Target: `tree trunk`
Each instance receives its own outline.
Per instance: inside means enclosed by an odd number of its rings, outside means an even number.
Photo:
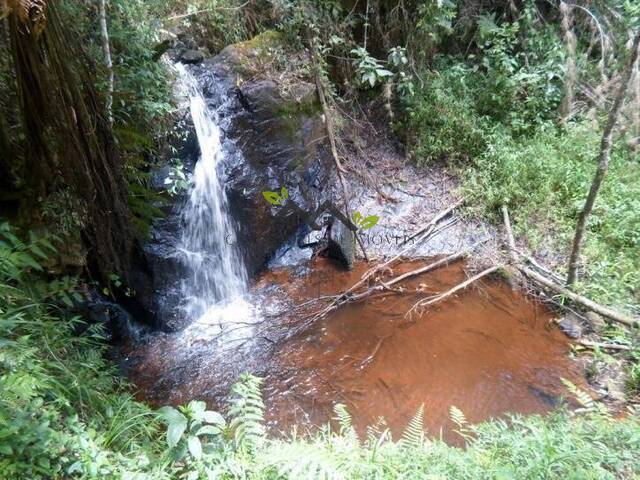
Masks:
[[[619,113],[638,57],[640,46],[640,31],[635,37],[628,66],[623,73],[620,85],[612,108],[609,113],[602,137],[597,169],[584,206],[579,216],[571,252],[568,270],[567,284],[572,285],[576,280],[583,240],[589,216],[592,210],[599,190],[608,168],[612,143],[613,131],[618,119]]]
[[[576,37],[572,30],[573,20],[573,16],[572,7],[562,0],[560,3],[561,20],[561,26],[564,38],[566,51],[564,87],[564,95],[560,110],[561,118],[561,122],[565,123],[571,116],[574,97],[574,90],[576,79]]]
[[[634,99],[631,103],[632,121],[632,137],[630,147],[633,155],[640,153],[640,62],[637,61],[634,68],[633,77],[633,89]]]
[[[31,192],[48,194],[68,189],[81,203],[82,230],[82,235],[90,249],[91,269],[101,281],[108,282],[111,274],[116,273],[127,283],[135,253],[135,240],[131,223],[126,186],[121,162],[105,112],[105,108],[94,88],[95,79],[82,45],[58,10],[59,1],[24,0],[19,4],[28,7],[28,15],[21,15],[22,10],[13,10],[9,16],[11,47],[27,154],[27,181]]]
[[[106,0],[98,0],[100,33],[105,65],[107,70],[108,78],[107,94],[105,106],[108,120],[110,124],[113,124],[113,117],[112,110],[114,86],[114,74],[110,48],[108,31],[107,27],[106,4]]]

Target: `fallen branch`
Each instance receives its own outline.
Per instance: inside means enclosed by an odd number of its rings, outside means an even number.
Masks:
[[[558,284],[539,273],[523,265],[517,263],[517,259],[514,260],[514,267],[516,268],[527,277],[542,286],[566,297],[585,308],[617,322],[629,326],[636,327],[640,326],[640,320],[601,305]],[[502,209],[505,228],[510,249],[514,259],[516,250],[507,207],[503,205]]]
[[[527,267],[520,265],[514,266],[528,277],[540,285],[545,287],[557,293],[565,296],[575,303],[579,304],[585,308],[617,322],[633,327],[640,327],[640,319],[638,319],[603,306],[562,286],[558,285],[537,272]]]
[[[466,288],[473,283],[494,272],[503,267],[503,265],[495,265],[488,268],[470,278],[465,281],[442,293],[430,298],[421,300],[414,305],[406,314],[410,315],[417,310],[439,302]]]
[[[515,242],[512,230],[508,212],[506,205],[502,206],[503,219],[506,232],[511,259],[515,262],[517,261],[516,253],[517,251]]]
[[[387,338],[391,337],[395,334],[393,333],[387,335],[380,338],[376,345],[371,354],[367,357],[360,363],[360,367],[362,368],[367,365],[371,363],[375,358],[375,357],[383,343]]]
[[[444,265],[454,262],[463,258],[467,256],[469,252],[460,251],[455,253],[441,259],[435,262],[425,266],[400,275],[385,283],[387,287],[394,285],[408,278],[428,272],[436,269]]]
[[[464,203],[464,199],[461,199],[446,209],[435,216],[427,225],[416,232],[409,237],[404,240],[400,245],[403,245],[413,239],[420,235],[424,232],[435,227],[438,222],[447,216],[454,210],[460,206]]]
[[[406,247],[398,254],[381,264],[377,265],[365,272],[359,281],[341,294],[337,295],[331,304],[313,316],[312,322],[323,317],[349,301],[349,295],[361,288],[377,273],[388,267],[421,242],[428,238],[435,228],[438,222],[446,217],[456,208],[463,203],[463,199],[436,215],[421,232],[423,232],[415,243]],[[369,291],[357,295],[354,299],[359,300],[368,296]],[[381,286],[370,289],[371,293],[385,288]],[[444,265],[444,261],[440,265]]]
[[[596,348],[616,350],[621,350],[626,351],[631,350],[631,347],[625,345],[606,343],[595,342],[586,340],[576,341],[576,343],[587,348],[595,349]]]
[[[391,280],[384,282],[380,280],[380,284],[374,286],[363,292],[356,295],[346,297],[339,305],[340,306],[346,303],[350,303],[362,300],[378,292],[386,290],[397,293],[403,293],[390,287],[397,284],[402,281],[415,276],[429,272],[463,258],[467,256],[469,252],[464,251],[460,251],[443,258],[437,261],[420,268],[407,272],[391,279]]]

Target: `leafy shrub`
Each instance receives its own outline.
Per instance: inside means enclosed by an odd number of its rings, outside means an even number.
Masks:
[[[496,212],[502,204],[507,204],[516,219],[518,233],[527,237],[534,247],[552,239],[556,251],[568,253],[577,218],[592,181],[599,144],[599,135],[586,124],[568,125],[566,132],[561,132],[554,128],[540,130],[530,138],[512,139],[505,135],[495,134],[490,137],[491,148],[475,159],[474,168],[463,172],[466,193],[475,204],[486,206],[488,213]],[[621,147],[613,151],[609,173],[605,180],[589,224],[589,232],[584,252],[589,283],[579,286],[599,301],[629,309],[640,300],[640,260],[636,254],[640,249],[640,168]]]
[[[478,17],[476,40],[479,47],[479,54],[469,56],[474,63],[473,70],[483,74],[475,77],[475,95],[477,112],[481,115],[486,115],[506,125],[516,134],[528,133],[534,128],[556,117],[556,112],[562,98],[562,69],[563,51],[559,40],[551,26],[536,23],[536,7],[528,1],[521,17],[515,22],[497,22],[494,14],[485,14]],[[526,38],[526,48],[522,45]]]
[[[486,150],[485,132],[482,127],[484,120],[476,114],[467,84],[473,82],[475,74],[463,64],[458,63],[453,65],[444,65],[439,71],[430,73],[424,81],[425,85],[407,100],[405,125],[410,133],[408,140],[412,153],[418,164],[441,160],[466,160],[480,155]]]
[[[115,472],[128,463],[126,455],[142,455],[139,440],[153,438],[157,425],[149,409],[142,404],[135,402],[116,375],[116,370],[104,357],[104,336],[100,325],[89,326],[81,337],[76,335],[82,322],[78,317],[63,317],[59,306],[79,300],[74,281],[59,279],[50,282],[40,275],[47,257],[53,253],[53,246],[47,240],[33,236],[27,241],[20,240],[14,230],[4,223],[0,229],[0,450],[0,478],[66,478],[67,474],[84,473],[87,478],[98,478]],[[146,443],[146,448],[153,453],[154,445]]]

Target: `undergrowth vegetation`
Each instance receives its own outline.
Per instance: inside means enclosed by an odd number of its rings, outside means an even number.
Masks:
[[[543,21],[534,2],[526,2],[516,21],[487,14],[478,17],[474,40],[479,48],[467,55],[436,55],[433,66],[423,73],[421,85],[414,95],[403,98],[405,117],[401,126],[409,132],[407,138],[413,158],[420,164],[447,163],[463,181],[462,189],[474,208],[498,220],[500,205],[506,204],[516,220],[516,233],[558,271],[564,273],[575,225],[593,177],[600,145],[602,112],[590,104],[590,98],[577,102],[571,118],[565,122],[558,123],[558,110],[563,97],[564,63],[565,55],[561,39],[550,24]],[[640,167],[636,151],[619,138],[615,143],[610,168],[589,222],[584,257],[583,282],[575,288],[600,302],[633,312],[640,301],[640,210],[638,202],[640,191]],[[599,89],[588,85],[598,76],[597,69],[590,69],[588,46],[579,44],[584,89]],[[627,26],[638,22],[638,14],[630,11]]]
[[[585,393],[573,388],[583,406],[583,415],[573,416],[565,409],[547,417],[514,417],[472,426],[458,409],[451,408],[451,417],[466,448],[451,446],[425,435],[422,418],[429,413],[428,406],[420,408],[401,436],[395,440],[382,422],[357,435],[345,406],[335,405],[335,421],[311,435],[290,434],[284,438],[267,435],[264,423],[264,406],[260,393],[260,380],[246,373],[232,389],[227,417],[207,409],[204,402],[193,401],[181,408],[165,407],[156,412],[135,400],[106,357],[105,332],[102,325],[89,325],[71,313],[64,296],[79,300],[76,287],[72,284],[63,292],[43,274],[45,262],[54,249],[53,240],[33,237],[26,241],[20,240],[10,226],[3,224],[0,245],[0,478],[9,480],[28,479],[209,479],[413,479],[530,478],[585,479],[632,478],[640,472],[640,424],[636,413],[615,420]]]

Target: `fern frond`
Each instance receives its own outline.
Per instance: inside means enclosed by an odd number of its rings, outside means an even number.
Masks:
[[[457,427],[462,429],[468,427],[468,422],[463,412],[457,407],[452,405],[450,408],[449,414],[452,421],[455,423]]]
[[[371,446],[377,444],[381,436],[384,435],[386,436],[389,431],[387,427],[386,420],[382,417],[378,417],[375,423],[371,425],[367,426],[367,438],[366,442],[367,446]]]
[[[449,414],[451,421],[458,427],[453,431],[461,436],[466,442],[470,442],[474,437],[474,430],[470,425],[464,413],[457,407],[452,405],[449,410]]]
[[[250,374],[244,374],[240,377],[240,381],[232,386],[231,391],[232,395],[231,406],[229,410],[229,414],[231,418],[230,427],[233,433],[236,447],[239,450],[252,451],[256,447],[263,442],[266,434],[264,426],[264,413],[265,407],[262,399],[260,387],[263,380]]]
[[[606,416],[610,416],[608,410],[600,403],[596,401],[585,391],[578,387],[570,381],[564,378],[560,378],[562,382],[569,391],[576,399],[581,406],[583,407],[582,412],[593,413],[597,413]]]
[[[336,416],[336,420],[338,421],[340,428],[341,433],[342,433],[352,428],[352,418],[347,409],[345,405],[339,403],[334,406],[334,412]]]
[[[340,480],[346,478],[343,468],[344,459],[322,445],[318,445],[300,442],[282,443],[277,449],[273,449],[269,458],[265,459],[265,464],[274,467],[278,474],[278,478],[318,480]]]
[[[342,436],[354,445],[359,445],[359,439],[355,430],[352,424],[352,418],[345,405],[343,404],[336,404],[334,407],[335,419],[338,423],[340,427],[339,433]]]
[[[400,442],[402,447],[417,448],[423,445],[424,441],[424,403],[423,403],[409,423],[402,436]]]

